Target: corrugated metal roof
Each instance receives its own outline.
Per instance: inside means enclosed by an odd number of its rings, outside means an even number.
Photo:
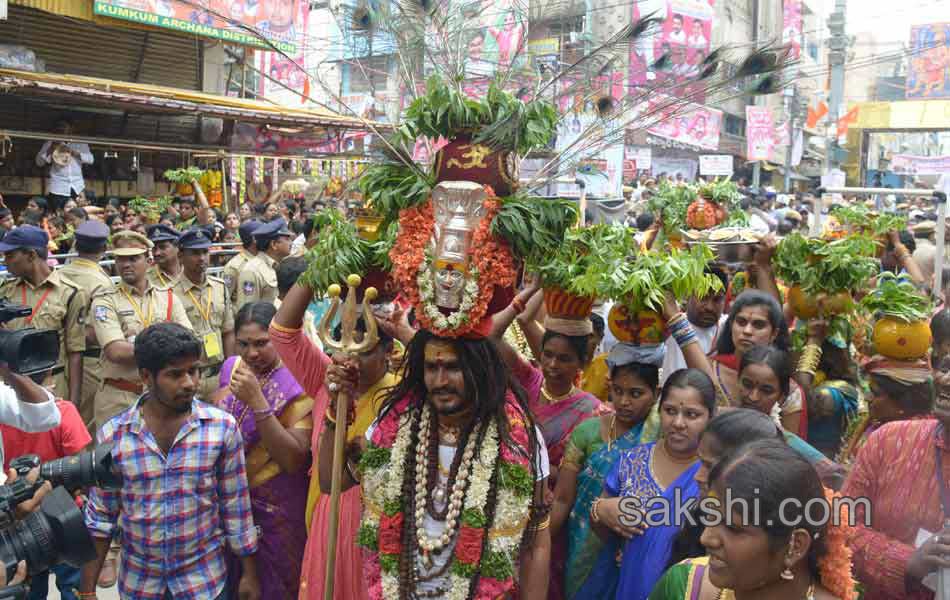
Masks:
[[[0,68],[0,92],[47,97],[69,98],[78,103],[84,102],[123,109],[136,109],[185,115],[203,115],[256,123],[305,128],[325,127],[360,129],[365,127],[359,119],[343,116],[328,110],[312,109],[291,109],[260,101],[213,95],[195,91],[152,85],[131,83],[98,78],[48,73],[34,73]],[[390,125],[374,122],[376,128],[389,129]]]

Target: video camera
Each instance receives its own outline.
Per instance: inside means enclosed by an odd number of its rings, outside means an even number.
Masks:
[[[12,460],[9,466],[17,472],[18,477],[12,484],[0,485],[0,568],[5,569],[8,582],[13,578],[17,565],[21,560],[26,561],[30,577],[45,572],[53,565],[63,562],[78,568],[97,557],[93,541],[85,525],[84,518],[70,493],[82,488],[94,486],[106,489],[117,489],[121,484],[121,478],[113,469],[112,444],[104,444],[76,455],[42,463],[37,455],[25,455]],[[42,499],[39,509],[20,519],[16,519],[16,507],[30,498],[48,480],[55,488]],[[39,468],[39,476],[35,482],[29,482],[26,476],[34,468]],[[6,590],[0,587],[0,598],[19,598]]]
[[[59,334],[52,330],[39,330],[29,327],[13,331],[0,329],[0,362],[6,363],[12,372],[24,375],[30,375],[50,370],[59,363]],[[4,299],[0,299],[0,324],[32,315],[32,308],[11,303]]]

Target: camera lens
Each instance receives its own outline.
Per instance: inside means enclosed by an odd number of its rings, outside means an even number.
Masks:
[[[75,455],[47,462],[40,466],[40,477],[50,482],[55,487],[60,485],[71,491],[93,486],[108,489],[118,488],[121,484],[121,480],[113,469],[112,450],[113,444],[101,444],[94,449]]]
[[[39,509],[0,533],[0,560],[6,569],[8,582],[14,575],[19,561],[26,561],[30,576],[47,571],[50,566],[63,562],[78,568],[97,557],[92,539],[85,526],[83,516],[70,495],[63,487],[53,489],[43,500]]]

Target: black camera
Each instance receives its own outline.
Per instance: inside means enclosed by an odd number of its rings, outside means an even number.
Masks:
[[[79,454],[43,463],[34,455],[25,455],[12,460],[10,465],[19,475],[13,483],[0,486],[0,566],[6,570],[8,582],[14,575],[19,561],[26,561],[30,576],[45,572],[53,565],[63,562],[78,568],[96,557],[93,541],[85,526],[84,518],[69,492],[92,486],[116,490],[121,484],[121,479],[113,469],[112,444],[104,444]],[[33,496],[46,480],[55,487],[43,500],[38,510],[21,519],[16,520],[16,507]],[[33,468],[38,468],[40,475],[35,482],[29,482],[26,476]],[[0,593],[0,599],[7,597]]]
[[[30,375],[51,370],[59,363],[59,333],[52,330],[38,330],[34,328],[24,328],[13,331],[0,329],[0,362],[6,363],[12,372],[24,375]],[[32,308],[11,303],[4,299],[0,299],[0,324],[19,318],[27,317],[32,314]]]

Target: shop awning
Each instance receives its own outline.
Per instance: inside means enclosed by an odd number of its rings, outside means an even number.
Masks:
[[[106,107],[138,112],[163,112],[171,114],[216,117],[244,122],[305,129],[331,128],[340,129],[367,129],[365,123],[359,119],[342,115],[326,109],[314,108],[288,108],[262,101],[229,97],[176,88],[54,73],[36,73],[0,68],[0,93],[14,93],[19,95],[67,99],[76,104],[85,102]],[[372,123],[373,127],[382,130],[390,129],[390,124]]]

